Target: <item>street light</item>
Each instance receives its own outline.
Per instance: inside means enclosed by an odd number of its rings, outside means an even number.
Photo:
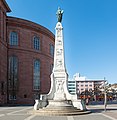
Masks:
[[[107,80],[106,80],[104,76],[104,82],[100,87],[102,92],[103,90],[104,94],[104,110],[106,113],[107,102],[107,98],[108,86],[109,88]]]
[[[108,84],[107,80],[106,83],[104,80],[104,109],[106,112],[107,102],[107,91],[106,87]]]

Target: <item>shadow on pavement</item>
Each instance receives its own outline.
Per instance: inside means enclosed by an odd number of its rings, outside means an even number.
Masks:
[[[105,110],[101,108],[102,109],[98,108],[100,109],[96,108],[98,109],[87,109],[89,110],[93,113],[99,113],[106,112],[117,111],[117,108],[113,109],[114,108],[110,109],[112,108],[107,108],[105,112]]]

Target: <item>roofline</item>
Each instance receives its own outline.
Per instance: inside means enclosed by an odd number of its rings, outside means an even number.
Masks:
[[[20,24],[24,25],[26,27],[32,28],[36,30],[39,30],[43,33],[52,38],[54,41],[55,43],[55,35],[47,28],[37,23],[33,22],[29,20],[24,19],[15,17],[7,16],[7,23],[9,23],[18,24],[16,25]],[[29,23],[30,24],[25,24],[25,23]],[[40,28],[41,28],[42,29],[40,29]]]
[[[6,7],[6,11],[9,12],[11,12],[11,10],[6,1],[4,0],[2,0],[5,7]]]

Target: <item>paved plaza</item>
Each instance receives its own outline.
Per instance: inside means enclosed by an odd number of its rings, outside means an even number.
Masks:
[[[104,112],[103,105],[91,105],[87,106],[90,111],[91,109],[92,113],[90,114],[83,115],[73,116],[43,116],[31,115],[27,114],[28,112],[29,111],[33,109],[33,107],[31,106],[25,106],[21,107],[23,106],[11,107],[0,107],[0,120],[117,120],[117,104],[112,104],[114,105],[109,105],[107,106],[107,110],[108,111]]]

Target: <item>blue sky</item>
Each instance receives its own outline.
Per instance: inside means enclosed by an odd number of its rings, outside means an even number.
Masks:
[[[103,79],[105,76],[109,83],[117,83],[117,6],[117,0],[6,0],[9,5],[10,9],[11,7],[12,12],[8,14],[8,15],[12,16],[29,20],[35,22],[44,26],[54,33],[55,33],[55,26],[57,22],[56,16],[56,12],[59,5],[64,11],[62,24],[64,28],[64,35],[65,57],[66,66],[70,79],[76,72],[80,72],[81,76],[85,76],[89,79]]]

